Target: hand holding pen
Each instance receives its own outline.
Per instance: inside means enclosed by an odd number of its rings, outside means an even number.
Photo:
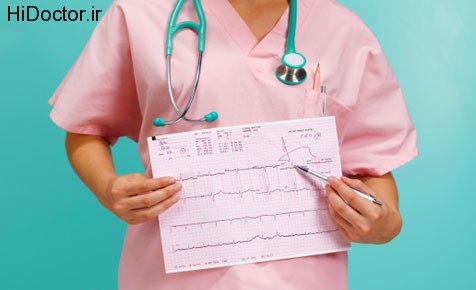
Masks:
[[[317,178],[322,182],[326,184],[329,184],[328,179],[327,177],[320,173],[309,168],[305,166],[301,166],[295,165],[294,167],[308,174]],[[383,203],[377,200],[373,195],[365,193],[356,189],[351,187],[355,194],[359,195],[359,196],[372,202],[378,205],[378,206],[382,206],[384,204]],[[344,200],[347,203],[349,203],[345,200],[346,199],[341,196]]]
[[[330,216],[339,230],[349,242],[370,243],[385,243],[389,241],[398,234],[401,228],[401,218],[397,209],[390,206],[393,203],[381,203],[381,197],[373,189],[361,180],[344,177],[338,178],[330,176],[326,178],[327,182],[326,188],[327,204]],[[357,195],[355,190],[365,194],[371,198],[365,198],[358,194]],[[378,190],[384,190],[380,186]]]

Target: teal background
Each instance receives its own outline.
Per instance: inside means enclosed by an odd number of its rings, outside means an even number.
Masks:
[[[408,106],[418,131],[420,157],[394,172],[399,185],[404,227],[402,233],[388,245],[355,245],[350,253],[349,271],[350,289],[476,289],[476,228],[473,223],[476,196],[472,182],[475,159],[475,111],[476,87],[473,82],[476,59],[473,54],[476,50],[475,19],[476,2],[469,0],[365,0],[342,0],[344,4],[361,16],[378,38],[404,90]],[[64,133],[50,121],[48,99],[82,50],[96,24],[91,22],[59,23],[7,23],[5,2],[0,3],[0,82],[1,112],[0,189],[0,289],[117,289],[117,271],[125,225],[101,207],[69,167],[64,150]],[[135,144],[124,138],[113,149],[119,174],[142,171]],[[8,2],[21,5],[35,4],[42,7],[88,8],[92,5],[106,10],[111,0],[57,1],[9,1]]]

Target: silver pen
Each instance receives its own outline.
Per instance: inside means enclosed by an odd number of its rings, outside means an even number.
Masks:
[[[327,177],[317,172],[312,170],[305,166],[301,166],[295,165],[294,167],[304,172],[317,178],[321,181],[326,184],[329,184]],[[373,196],[369,194],[364,193],[352,187],[351,187],[355,193],[364,198],[378,205],[378,206],[382,206],[384,204],[383,203],[379,201]]]

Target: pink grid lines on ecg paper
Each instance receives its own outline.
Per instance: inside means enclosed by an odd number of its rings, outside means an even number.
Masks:
[[[326,175],[341,176],[341,170],[338,144],[334,117],[258,124],[205,130],[153,137],[149,138],[149,149],[154,177],[168,175],[175,176],[183,185],[180,202],[159,217],[166,270],[169,273],[289,258],[348,250],[351,246],[345,242],[328,215],[324,194],[324,186],[317,181],[294,170],[293,165],[305,165]]]

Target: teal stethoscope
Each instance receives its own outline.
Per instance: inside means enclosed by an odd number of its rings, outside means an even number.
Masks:
[[[188,21],[176,24],[179,13],[186,0],[178,0],[175,5],[169,20],[166,41],[166,62],[168,93],[174,110],[178,116],[175,120],[167,121],[161,118],[155,118],[153,122],[155,126],[163,127],[163,126],[175,124],[182,120],[193,122],[212,122],[218,118],[218,113],[213,111],[207,114],[202,119],[189,119],[186,115],[192,104],[196,94],[200,76],[202,58],[205,46],[206,25],[206,21],[203,9],[200,0],[193,0],[199,23]],[[172,90],[171,69],[171,59],[173,47],[173,36],[182,29],[191,29],[196,31],[198,35],[198,51],[199,53],[195,77],[191,93],[187,102],[183,110],[178,107]],[[286,50],[282,58],[282,64],[276,69],[276,76],[278,80],[287,85],[295,85],[303,83],[305,81],[307,74],[304,68],[306,61],[305,55],[295,51],[295,36],[297,12],[297,0],[290,0],[288,35],[287,36]]]

